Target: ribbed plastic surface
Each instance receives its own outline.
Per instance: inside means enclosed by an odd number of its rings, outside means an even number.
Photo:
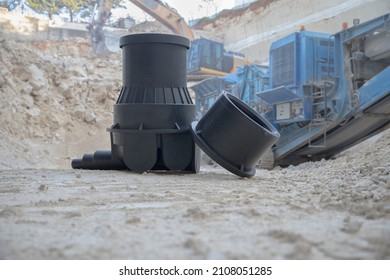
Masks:
[[[200,150],[195,144],[190,131],[191,122],[195,120],[195,109],[187,88],[186,69],[186,57],[189,46],[189,40],[183,37],[165,34],[136,34],[122,37],[120,41],[123,57],[123,86],[114,108],[114,123],[109,129],[111,140],[111,151],[97,152],[93,154],[87,154],[81,159],[75,159],[72,163],[72,168],[97,169],[128,169],[135,172],[142,173],[149,170],[168,170],[185,171],[197,173],[200,167]]]
[[[123,55],[123,87],[116,104],[123,103],[172,104],[193,104],[187,88],[186,63],[187,51],[189,47],[189,40],[183,37],[174,35],[151,33],[153,34],[135,34],[122,37],[120,41]]]

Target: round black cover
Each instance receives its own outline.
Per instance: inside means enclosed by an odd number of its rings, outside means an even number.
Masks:
[[[279,137],[279,133],[268,121],[242,101],[231,94],[223,93],[220,96],[209,110],[202,118],[199,122],[192,122],[191,129],[195,141],[204,152],[223,167],[229,171],[241,177],[251,177],[255,175],[256,171],[256,166],[264,152],[274,144]]]

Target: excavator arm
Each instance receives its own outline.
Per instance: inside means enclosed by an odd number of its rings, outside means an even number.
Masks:
[[[132,3],[169,28],[174,34],[180,35],[186,37],[192,41],[194,36],[191,30],[182,17],[174,10],[166,6],[161,2],[157,0],[128,0]],[[106,40],[103,28],[111,13],[111,10],[113,6],[113,0],[100,0],[96,10],[97,10],[97,17],[93,15],[91,23],[87,27],[91,36],[92,46],[95,53],[100,53],[107,52]]]

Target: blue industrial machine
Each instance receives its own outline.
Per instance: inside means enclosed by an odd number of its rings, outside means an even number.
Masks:
[[[270,50],[270,79],[271,89],[257,94],[274,108],[268,118],[277,124],[305,123],[313,120],[313,113],[315,112],[314,117],[322,120],[326,118],[325,106],[324,101],[325,91],[330,91],[334,84],[334,40],[326,34],[303,31],[294,33],[280,40],[273,43]]]
[[[269,82],[268,67],[252,64],[246,64],[248,65],[239,66],[235,73],[227,75],[222,78],[218,77],[212,77],[190,87],[195,91],[195,99],[197,118],[200,119],[219,96],[221,92],[226,91],[242,100],[253,108],[260,112],[264,106],[263,102],[257,95],[257,93],[269,89]]]
[[[249,62],[244,55],[239,53],[225,50],[223,44],[219,42],[214,41],[204,38],[200,38],[192,41],[191,43],[191,47],[187,54],[187,74],[192,75],[207,74],[209,75],[222,76],[226,75],[235,71],[236,67],[249,63]]]
[[[301,30],[273,43],[270,48],[269,89],[257,91],[257,95],[271,106],[271,110],[263,115],[279,130],[281,136],[273,147],[275,163],[282,165],[298,164],[302,162],[330,157],[389,127],[390,121],[390,13],[369,21],[352,27],[332,35]],[[238,84],[243,81],[237,76]],[[233,82],[229,87],[235,87]]]

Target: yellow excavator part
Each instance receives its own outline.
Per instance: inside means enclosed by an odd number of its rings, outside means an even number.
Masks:
[[[174,34],[180,35],[186,37],[191,41],[195,39],[194,35],[189,27],[186,23],[184,19],[176,12],[166,6],[160,2],[155,0],[128,0],[160,22],[170,29]]]

